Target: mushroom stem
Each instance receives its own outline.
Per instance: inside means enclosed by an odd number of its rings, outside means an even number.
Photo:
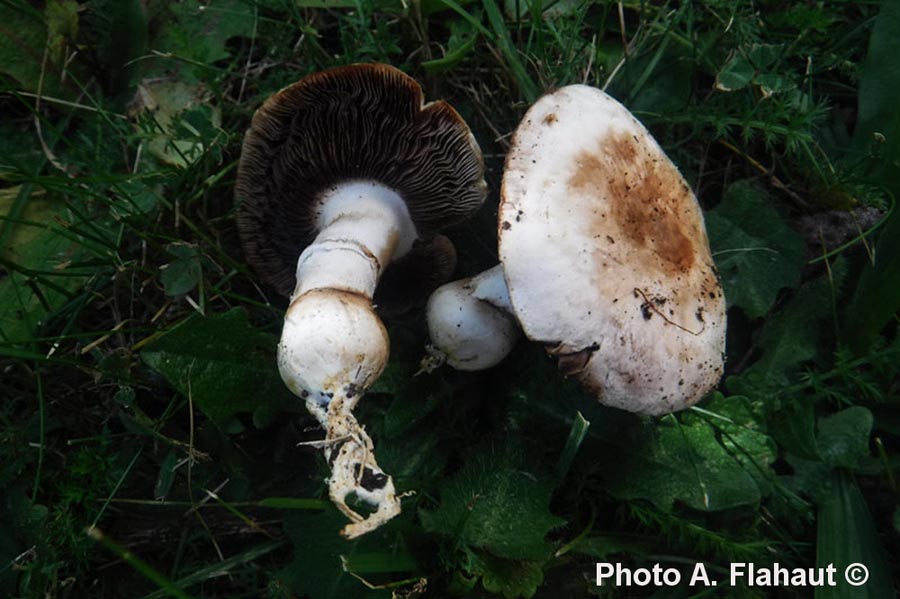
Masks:
[[[298,259],[296,287],[285,318],[278,354],[279,372],[290,390],[305,400],[308,409],[326,429],[325,454],[333,470],[328,487],[331,500],[354,522],[341,531],[348,539],[371,531],[399,513],[400,508],[391,477],[385,474],[375,461],[372,441],[353,416],[352,410],[370,383],[380,375],[388,360],[389,342],[385,328],[373,309],[372,298],[381,273],[388,262],[409,250],[415,238],[415,229],[404,203],[398,194],[381,185],[365,182],[352,182],[332,188],[321,200],[318,218],[320,232],[313,243],[305,249]],[[351,494],[375,507],[375,511],[365,519],[348,507],[344,500]]]
[[[437,289],[429,300],[427,308],[427,320],[431,342],[427,356],[421,365],[424,371],[430,371],[445,362],[457,370],[472,371],[490,368],[498,363],[510,353],[517,339],[519,328],[512,314],[512,308],[501,264],[472,277],[452,282]]]
[[[313,243],[302,252],[298,260],[296,277],[297,284],[291,298],[296,298],[313,289],[338,289],[359,294],[371,299],[381,274],[388,263],[408,252],[416,238],[416,232],[405,203],[397,193],[384,186],[371,182],[352,182],[333,187],[323,198],[320,204],[317,218],[320,231]]]

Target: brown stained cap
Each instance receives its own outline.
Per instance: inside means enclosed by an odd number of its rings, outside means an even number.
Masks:
[[[247,259],[262,279],[287,297],[294,289],[297,260],[302,250],[313,241],[317,233],[315,208],[322,193],[345,181],[374,180],[402,195],[420,238],[428,239],[440,228],[463,221],[479,208],[487,194],[481,152],[466,123],[449,104],[441,101],[425,104],[421,88],[416,81],[397,69],[384,64],[362,64],[340,67],[312,74],[271,96],[256,113],[245,136],[236,182],[237,224]]]
[[[544,343],[551,354],[558,356],[562,373],[575,377],[604,403],[639,413],[660,414],[682,409],[696,402],[717,383],[722,373],[725,336],[725,303],[708,244],[701,209],[689,186],[646,129],[620,104],[597,88],[578,85],[565,87],[540,99],[528,112],[516,132],[506,163],[499,214],[500,256],[514,312],[528,337]]]

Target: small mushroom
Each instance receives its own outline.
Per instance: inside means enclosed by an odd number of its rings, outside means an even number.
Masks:
[[[725,335],[725,304],[711,255],[699,204],[686,182],[649,133],[620,103],[596,88],[574,84],[542,97],[527,113],[516,132],[506,160],[498,219],[500,265],[465,282],[449,283],[435,292],[428,306],[428,325],[434,346],[425,366],[444,360],[460,369],[497,363],[511,350],[509,320],[485,315],[502,310],[513,315],[528,338],[544,344],[549,353],[558,357],[562,373],[576,378],[604,404],[643,414],[665,414],[697,403],[719,380],[723,369]],[[478,329],[477,335],[454,335],[454,330]],[[451,293],[462,297],[455,303],[445,300]]]
[[[480,148],[462,118],[445,102],[424,103],[422,90],[414,80],[391,66],[375,64],[341,67],[310,75],[269,98],[254,116],[245,137],[237,175],[238,227],[247,259],[262,279],[291,297],[278,349],[278,370],[291,392],[305,399],[306,406],[327,431],[321,443],[332,470],[328,488],[332,501],[353,521],[341,531],[348,539],[369,532],[400,512],[392,480],[375,462],[372,442],[351,412],[364,392],[381,373],[388,359],[389,337],[371,302],[380,278],[389,264],[414,270],[430,263],[448,276],[447,260],[456,260],[450,243],[434,236],[439,229],[465,219],[482,205],[486,191]],[[346,497],[352,493],[376,509],[366,519],[347,506]]]

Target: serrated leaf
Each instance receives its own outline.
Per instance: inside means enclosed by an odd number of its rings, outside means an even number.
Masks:
[[[507,599],[513,599],[518,597],[527,598],[532,597],[543,582],[543,571],[541,562],[522,560],[513,560],[500,558],[486,554],[479,556],[475,574],[481,574],[483,588],[492,593],[501,594]]]
[[[548,532],[565,521],[549,512],[549,503],[553,488],[550,477],[543,473],[536,473],[524,463],[522,451],[509,441],[499,445],[486,445],[468,458],[460,471],[442,483],[439,488],[440,504],[433,510],[421,512],[423,526],[427,531],[440,533],[473,547],[485,549],[495,556],[516,559],[542,559],[549,554],[551,547],[544,539]]]
[[[706,215],[706,224],[713,256],[718,267],[728,306],[739,306],[751,319],[765,315],[774,302],[778,291],[785,287],[794,287],[798,284],[805,251],[805,243],[784,221],[772,205],[772,201],[761,187],[749,180],[733,183],[726,191],[720,204]]]
[[[353,568],[354,559],[369,572],[408,572],[416,563],[409,554],[402,550],[385,553],[384,532],[376,532],[353,541],[349,541],[340,536],[339,531],[346,523],[346,518],[331,508],[319,513],[295,511],[286,514],[283,529],[294,545],[293,561],[278,573],[278,578],[299,596],[307,596],[311,599],[343,599],[349,597],[364,599],[389,598],[392,593],[387,590],[367,588],[364,583],[346,571]],[[378,555],[376,568],[372,563],[374,554]]]
[[[277,372],[275,354],[276,340],[271,336],[261,332],[250,325],[243,310],[236,308],[220,315],[208,316],[193,315],[147,346],[141,353],[141,359],[158,372],[185,397],[190,396],[195,405],[212,420],[222,424],[237,413],[250,412],[262,406],[279,407],[294,401]]]
[[[683,422],[671,415],[656,423],[644,422],[622,433],[621,438],[616,444],[620,451],[605,461],[604,471],[610,493],[622,499],[646,499],[662,510],[669,511],[676,501],[698,510],[707,511],[723,510],[758,503],[765,492],[742,459],[735,456],[720,442],[713,427],[699,418],[691,418]],[[774,443],[760,432],[746,428],[747,437],[743,442],[752,452],[754,461],[765,468],[775,457]]]

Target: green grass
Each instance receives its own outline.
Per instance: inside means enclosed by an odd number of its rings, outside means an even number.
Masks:
[[[900,79],[896,67],[900,12],[895,2],[624,2],[449,0],[188,0],[57,0],[45,3],[0,0],[0,523],[0,595],[12,597],[366,597],[529,596],[809,597],[810,589],[702,588],[610,590],[593,585],[596,561],[689,569],[700,560],[720,579],[732,560],[800,567],[863,562],[872,573],[865,587],[818,590],[815,597],[891,597],[900,579],[895,557],[900,551],[900,336],[900,230],[894,202],[900,190]],[[402,517],[356,544],[337,536],[343,520],[328,506],[323,459],[302,443],[321,435],[278,379],[273,354],[285,301],[260,283],[244,262],[234,223],[233,185],[242,136],[253,112],[269,95],[304,75],[334,65],[368,61],[389,62],[419,79],[429,99],[446,98],[470,124],[487,158],[490,199],[475,219],[449,231],[460,252],[459,276],[472,274],[496,261],[495,207],[509,137],[532,100],[559,86],[580,82],[603,88],[627,105],[655,135],[698,193],[729,303],[727,373],[719,389],[693,410],[653,420],[603,408],[561,377],[539,348],[523,342],[504,364],[483,373],[438,372],[413,378],[427,336],[420,309],[391,322],[392,360],[388,370],[357,410],[400,491],[409,491]]]

